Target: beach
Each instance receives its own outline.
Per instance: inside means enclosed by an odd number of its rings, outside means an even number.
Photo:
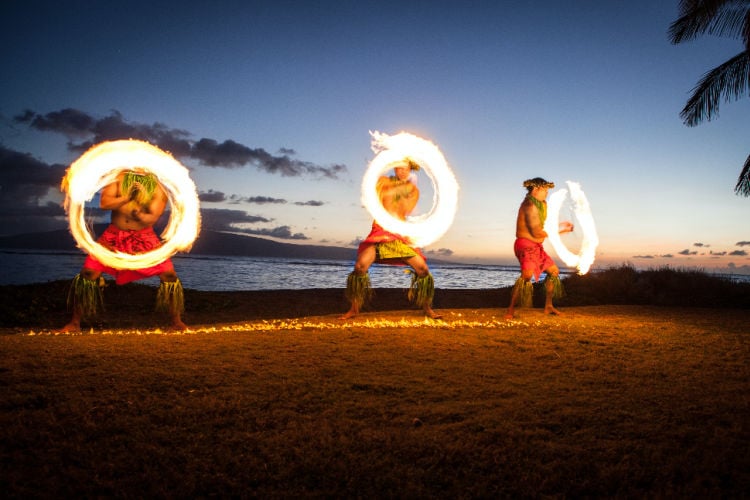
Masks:
[[[562,316],[545,316],[540,308],[520,309],[514,321],[503,319],[509,289],[436,291],[436,307],[445,318],[431,321],[407,304],[404,290],[378,289],[372,307],[353,321],[337,319],[347,306],[341,289],[252,292],[186,292],[188,333],[168,332],[164,319],[152,313],[154,288],[140,285],[107,288],[107,315],[78,334],[56,335],[52,326],[64,323],[64,282],[42,286],[2,288],[5,306],[26,304],[28,321],[4,319],[0,347],[2,489],[11,497],[112,496],[163,497],[355,497],[464,498],[487,497],[742,497],[750,490],[749,308],[666,306],[643,304],[567,305]]]

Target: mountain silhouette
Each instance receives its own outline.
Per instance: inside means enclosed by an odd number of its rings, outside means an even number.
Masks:
[[[263,238],[231,233],[221,232],[203,229],[200,233],[189,253],[204,255],[266,257],[321,259],[352,260],[356,257],[356,249],[342,247],[283,243]],[[68,229],[31,233],[6,236],[0,236],[0,249],[62,251],[74,251],[77,247],[76,242]],[[96,224],[93,229],[95,235],[101,234],[108,224]]]

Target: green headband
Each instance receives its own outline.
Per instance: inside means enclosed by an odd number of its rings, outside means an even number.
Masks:
[[[544,179],[540,177],[537,177],[532,179],[528,179],[524,181],[523,186],[524,187],[530,190],[531,189],[540,187],[543,188],[554,188],[555,184]]]

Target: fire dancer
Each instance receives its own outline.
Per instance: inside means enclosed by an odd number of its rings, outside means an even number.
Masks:
[[[345,295],[352,306],[340,319],[351,318],[359,314],[361,307],[373,296],[368,271],[373,262],[408,265],[413,269],[412,280],[408,295],[408,299],[424,310],[425,315],[431,318],[441,318],[432,308],[434,293],[434,281],[424,257],[420,250],[412,246],[407,238],[387,231],[380,226],[377,221],[373,221],[371,232],[359,246],[357,258],[353,270],[348,276]],[[419,165],[409,158],[405,158],[393,168],[393,176],[382,176],[377,180],[376,188],[381,202],[386,211],[400,220],[404,220],[416,207],[419,197],[419,189],[410,179],[412,171],[419,171]]]
[[[549,234],[543,229],[547,213],[547,204],[546,200],[549,189],[554,188],[554,184],[540,177],[525,180],[523,185],[527,190],[527,194],[520,206],[518,211],[514,249],[515,254],[521,264],[521,275],[517,280],[513,288],[510,305],[506,315],[506,319],[513,318],[516,304],[527,307],[531,306],[533,291],[532,277],[537,281],[543,271],[546,275],[544,283],[546,292],[544,312],[548,314],[561,314],[553,305],[553,299],[561,297],[563,293],[563,286],[559,276],[559,269],[551,258],[544,250],[543,243]],[[573,231],[573,224],[569,222],[561,222],[559,226],[559,234]]]
[[[119,173],[115,181],[104,187],[101,192],[100,208],[111,211],[111,223],[97,240],[99,244],[111,250],[132,254],[148,252],[162,244],[153,227],[165,210],[168,202],[167,194],[154,175],[137,169]],[[68,296],[68,304],[72,309],[72,319],[61,329],[66,332],[80,330],[81,319],[95,316],[103,306],[103,292],[104,280],[101,275],[105,272],[115,277],[118,285],[145,278],[158,275],[161,281],[157,294],[157,310],[169,313],[173,329],[184,330],[188,328],[181,318],[184,307],[184,299],[182,285],[169,258],[157,265],[148,268],[119,270],[105,265],[89,254],[80,273],[73,279]]]

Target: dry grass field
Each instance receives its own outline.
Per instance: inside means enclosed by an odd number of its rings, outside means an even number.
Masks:
[[[154,289],[138,285],[107,289],[108,314],[76,335],[55,335],[54,326],[65,323],[64,284],[53,283],[31,287],[0,287],[4,306],[0,340],[0,489],[6,497],[359,497],[363,498],[612,497],[746,497],[750,492],[750,295],[746,286],[705,281],[683,296],[683,304],[661,305],[701,278],[683,272],[669,278],[679,285],[661,299],[652,283],[669,281],[663,273],[652,278],[637,272],[627,286],[622,268],[607,276],[572,278],[562,316],[545,316],[539,308],[523,309],[514,321],[503,320],[508,290],[439,291],[435,302],[444,320],[427,320],[406,305],[402,290],[379,290],[373,308],[352,322],[336,319],[345,308],[340,290],[203,293],[188,291],[186,319],[192,330],[182,335],[165,331],[162,319],[151,313]],[[715,294],[724,294],[726,308],[707,302]],[[615,303],[642,300],[646,296],[651,304]],[[710,307],[696,307],[688,301],[698,301]]]

